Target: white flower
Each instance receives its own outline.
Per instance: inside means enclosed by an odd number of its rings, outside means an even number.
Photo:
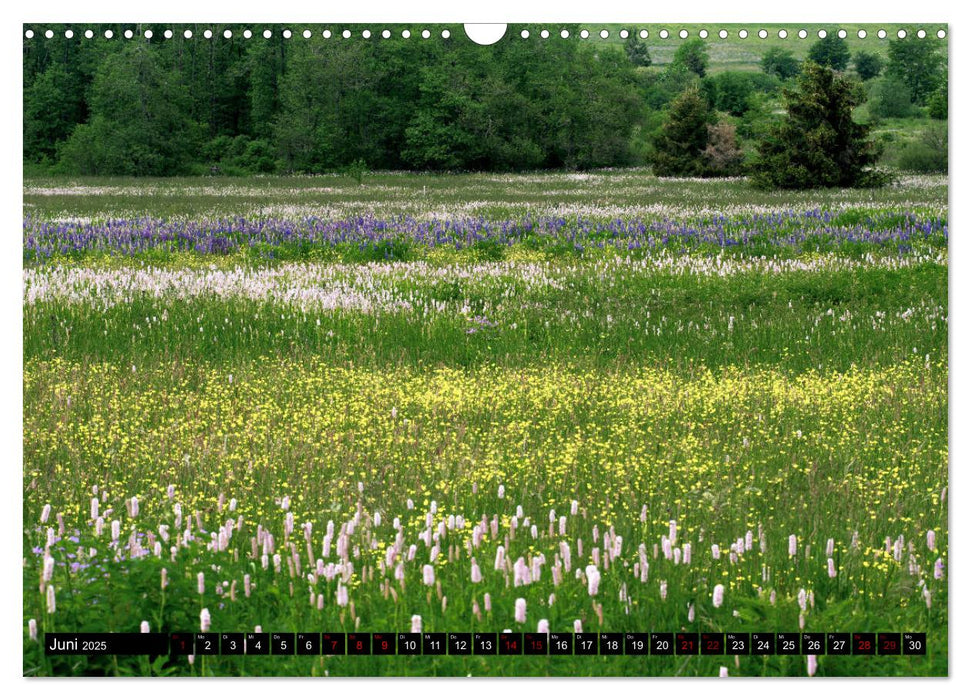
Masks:
[[[601,578],[600,573],[596,566],[591,564],[586,567],[586,575],[588,586],[588,593],[591,597],[597,595]]]
[[[725,593],[724,585],[718,584],[713,588],[712,602],[714,607],[718,608],[722,606],[724,598],[724,591]]]

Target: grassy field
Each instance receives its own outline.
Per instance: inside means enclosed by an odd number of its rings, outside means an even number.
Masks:
[[[948,413],[947,185],[945,177],[903,177],[882,190],[759,193],[742,180],[661,180],[640,169],[579,174],[471,175],[373,174],[361,186],[346,177],[148,180],[30,179],[24,186],[24,674],[29,675],[720,675],[946,675],[948,671]],[[926,631],[928,654],[923,657],[320,657],[46,658],[30,634],[48,631],[366,631]]]

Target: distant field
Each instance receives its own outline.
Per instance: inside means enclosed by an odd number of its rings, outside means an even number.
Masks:
[[[805,58],[821,30],[832,34],[844,29],[848,46],[852,54],[862,50],[886,56],[889,40],[897,38],[898,31],[903,30],[912,33],[922,28],[935,41],[939,30],[949,30],[946,24],[907,25],[903,24],[847,24],[831,25],[799,24],[663,24],[607,25],[602,26],[611,33],[606,42],[619,44],[624,42],[619,33],[622,28],[639,33],[643,30],[648,31],[647,42],[653,63],[663,65],[670,62],[678,46],[686,39],[697,38],[701,29],[708,32],[705,42],[709,53],[711,70],[756,70],[765,50],[775,47],[791,50],[797,58]],[[592,35],[591,41],[604,41],[598,36],[601,26],[588,28]],[[668,38],[662,39],[660,35],[661,30],[668,31]],[[799,37],[799,31],[804,29],[808,32],[805,38]],[[722,39],[718,33],[724,29],[729,35]],[[878,33],[882,28],[887,34],[882,40]],[[768,36],[760,38],[759,30],[766,30]],[[682,29],[689,34],[684,40],[680,36]],[[860,29],[868,33],[864,39],[859,36]],[[785,38],[779,36],[780,30],[787,32]],[[742,31],[748,33],[744,39],[739,35]]]
[[[948,674],[948,213],[946,177],[901,176],[887,188],[762,194],[743,180],[670,180],[637,169],[524,175],[374,173],[360,186],[349,178],[26,179],[23,210],[24,446],[24,675],[689,675],[939,676]],[[928,656],[444,657],[213,657],[140,659],[45,657],[29,635],[31,619],[41,634],[50,630],[179,631],[529,631],[926,631]]]

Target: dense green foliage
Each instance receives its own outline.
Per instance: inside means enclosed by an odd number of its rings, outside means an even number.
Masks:
[[[907,85],[911,92],[911,99],[917,104],[923,105],[946,78],[946,57],[941,53],[939,43],[921,39],[911,31],[907,37],[890,42],[888,49],[889,59],[886,73],[898,78]]]
[[[652,61],[646,43],[639,39],[636,34],[631,33],[625,43],[624,47],[626,55],[633,65],[643,67],[651,65]]]
[[[854,55],[853,62],[856,71],[861,80],[866,81],[879,76],[884,67],[884,62],[880,55],[876,53],[861,51]]]
[[[872,83],[868,105],[870,115],[879,118],[904,118],[914,115],[916,111],[915,106],[911,100],[911,93],[905,84],[898,78],[893,75],[889,75]]]
[[[915,172],[926,173],[948,173],[948,134],[946,128],[937,125],[925,130],[919,137],[906,144],[899,155],[898,166],[902,169]]]
[[[654,172],[660,176],[703,176],[707,169],[703,154],[708,142],[708,127],[713,121],[706,99],[696,90],[692,89],[684,92],[672,105],[668,116],[655,143],[656,153],[654,164]]]
[[[676,66],[681,66],[700,77],[705,77],[709,62],[709,58],[705,43],[701,38],[694,38],[686,41],[678,47],[674,55],[673,64]]]
[[[807,53],[839,68],[846,46],[854,46],[856,75],[868,80],[888,56],[886,75],[906,84],[921,110],[902,110],[880,103],[862,111],[857,118],[912,120],[905,125],[886,124],[882,140],[904,144],[918,134],[926,118],[945,119],[948,109],[943,43],[931,36],[888,41],[860,52],[857,38],[838,39],[833,29],[823,41],[784,44],[769,36],[763,53],[739,59],[734,52],[744,42],[717,38],[663,39],[652,29],[646,42],[633,30],[623,39],[580,39],[577,27],[567,26],[570,36],[541,40],[539,27],[516,27],[496,45],[482,48],[468,41],[459,27],[451,28],[451,38],[421,39],[419,28],[411,28],[411,39],[401,39],[402,25],[386,40],[376,31],[364,39],[362,27],[348,27],[355,41],[345,41],[336,27],[327,39],[318,25],[307,40],[298,26],[287,39],[277,27],[244,39],[242,26],[217,27],[209,40],[198,25],[181,25],[166,39],[160,25],[132,25],[133,39],[120,38],[126,27],[114,26],[115,39],[102,38],[106,26],[95,27],[95,38],[83,38],[83,26],[73,26],[73,39],[56,26],[52,37],[24,41],[24,165],[30,174],[239,176],[272,173],[344,173],[363,183],[365,173],[378,170],[515,171],[530,169],[579,169],[654,164],[658,140],[674,101],[687,90],[696,90],[733,126],[747,157],[781,118],[782,87],[796,76]],[[523,28],[530,29],[528,42],[519,37]],[[876,87],[877,102],[887,102]],[[695,150],[681,156],[696,159]]]
[[[783,80],[796,76],[800,70],[800,62],[791,51],[777,47],[772,47],[765,52],[760,63],[762,70],[769,75],[773,75]]]
[[[809,51],[808,59],[820,65],[840,71],[846,68],[850,60],[850,51],[845,40],[834,34],[829,34],[815,42]]]
[[[875,142],[869,138],[869,127],[853,121],[852,110],[863,101],[861,84],[830,69],[808,61],[795,89],[786,89],[787,117],[760,145],[759,158],[754,167],[754,180],[757,185],[764,188],[802,189],[814,187],[853,187],[878,185],[885,182],[885,177],[871,169],[879,157],[879,150]]]

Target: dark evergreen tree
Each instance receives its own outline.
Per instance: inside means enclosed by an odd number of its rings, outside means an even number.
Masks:
[[[648,49],[647,44],[638,38],[633,31],[629,36],[625,43],[624,48],[629,61],[634,65],[640,67],[650,66],[652,62]]]
[[[673,176],[704,177],[709,173],[709,166],[704,152],[708,146],[709,132],[708,127],[713,121],[707,101],[697,89],[688,89],[671,104],[668,116],[655,140],[655,154],[653,168],[655,174],[662,177]]]
[[[807,62],[795,88],[783,90],[787,108],[787,116],[760,144],[758,157],[753,167],[753,182],[759,188],[804,189],[827,187],[861,187],[882,185],[888,180],[885,175],[872,169],[880,154],[876,143],[869,138],[869,127],[854,121],[851,111],[864,99],[860,82],[812,62]]]

